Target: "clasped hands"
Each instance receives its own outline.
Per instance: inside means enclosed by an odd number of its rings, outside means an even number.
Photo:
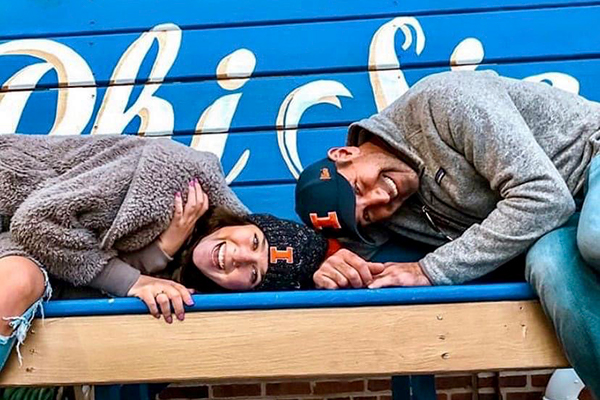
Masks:
[[[431,283],[418,262],[397,263],[395,262],[377,263],[365,261],[359,256],[347,249],[341,249],[327,259],[315,273],[312,277],[317,288],[328,289],[359,288],[367,287],[372,289],[397,286],[430,286]]]

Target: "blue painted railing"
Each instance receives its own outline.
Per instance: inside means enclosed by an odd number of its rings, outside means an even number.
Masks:
[[[194,295],[195,306],[186,307],[187,312],[203,311],[252,310],[275,309],[310,308],[404,305],[476,302],[529,300],[534,299],[535,295],[529,285],[525,283],[469,285],[462,286],[401,288],[344,290],[331,291],[323,290],[284,292],[268,292]],[[44,305],[44,316],[49,317],[131,314],[148,314],[147,306],[140,300],[133,298],[115,298],[110,299],[61,300],[51,301]]]

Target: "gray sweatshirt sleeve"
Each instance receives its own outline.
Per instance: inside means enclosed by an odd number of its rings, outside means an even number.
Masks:
[[[112,258],[108,263],[104,269],[91,281],[90,286],[108,293],[115,296],[126,297],[129,291],[141,275],[141,271],[135,268],[118,258]]]
[[[429,100],[430,116],[444,142],[467,159],[481,175],[489,181],[490,187],[498,192],[501,197],[494,210],[479,224],[472,225],[459,238],[440,247],[420,260],[420,265],[435,284],[458,284],[484,275],[526,250],[536,239],[565,222],[575,209],[574,201],[566,184],[549,158],[535,140],[527,125],[506,91],[495,85],[481,80],[470,84],[458,81],[456,85],[441,87]]]
[[[94,279],[89,286],[99,289],[116,296],[125,297],[138,279],[142,272],[149,275],[164,270],[172,258],[162,251],[157,239],[149,245],[135,252],[125,253],[120,254],[118,258],[110,259],[107,265]]]
[[[135,252],[123,253],[119,254],[119,256],[122,260],[139,270],[147,274],[151,275],[157,272],[164,270],[169,262],[174,259],[168,255],[160,248],[158,239],[147,246]]]

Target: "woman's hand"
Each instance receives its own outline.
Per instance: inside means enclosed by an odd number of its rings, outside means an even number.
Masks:
[[[177,193],[175,197],[175,208],[173,218],[170,224],[167,228],[159,237],[159,246],[168,256],[172,257],[181,247],[192,233],[198,219],[204,215],[209,207],[209,201],[208,197],[201,187],[196,178],[189,183],[188,198],[184,208],[181,193]]]
[[[151,277],[146,275],[141,275],[129,291],[127,296],[140,298],[148,307],[151,314],[158,319],[162,313],[167,324],[172,322],[171,304],[175,314],[180,321],[184,321],[184,303],[191,307],[194,303],[190,294],[195,291],[173,281]]]

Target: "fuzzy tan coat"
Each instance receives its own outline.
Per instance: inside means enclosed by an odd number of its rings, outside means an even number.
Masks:
[[[10,218],[10,233],[2,234],[0,240],[0,257],[12,254],[29,254],[54,276],[77,285],[88,285],[119,252],[132,252],[150,244],[168,225],[172,216],[175,192],[186,194],[189,181],[194,177],[198,178],[212,205],[221,205],[243,215],[248,212],[227,185],[218,158],[212,154],[197,151],[168,139],[147,139],[130,136],[66,136],[2,135],[0,139],[0,214]]]

